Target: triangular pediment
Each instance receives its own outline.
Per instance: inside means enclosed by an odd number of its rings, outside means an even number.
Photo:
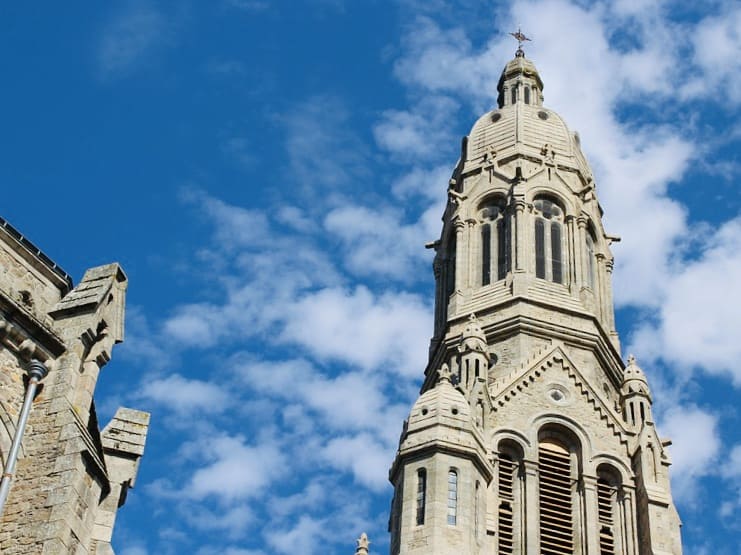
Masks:
[[[555,346],[544,354],[540,353],[522,367],[511,373],[498,379],[489,385],[489,392],[491,403],[491,411],[495,413],[509,408],[513,402],[550,379],[554,379],[568,383],[570,391],[580,398],[594,410],[601,422],[622,442],[627,444],[630,433],[617,409],[608,405],[594,389],[575,363],[570,359],[561,346]]]

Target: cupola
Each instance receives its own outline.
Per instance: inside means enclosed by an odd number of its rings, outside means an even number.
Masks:
[[[523,50],[519,47],[514,58],[505,66],[497,86],[498,94],[498,108],[515,104],[519,102],[537,106],[542,106],[542,99],[543,83],[533,62],[525,57]]]

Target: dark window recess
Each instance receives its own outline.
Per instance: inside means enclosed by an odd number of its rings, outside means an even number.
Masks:
[[[484,224],[482,227],[482,285],[487,285],[491,283],[491,228],[489,224]]]
[[[506,278],[507,266],[507,244],[505,220],[500,218],[497,222],[497,276],[499,280]]]
[[[546,278],[545,265],[545,234],[544,223],[542,219],[537,219],[535,223],[535,243],[536,265],[536,277],[541,278]]]
[[[563,283],[562,265],[563,265],[562,259],[561,238],[561,225],[554,221],[551,225],[551,242],[552,264],[552,280],[557,283]]]
[[[421,469],[417,471],[417,476],[416,521],[416,525],[423,525],[425,521],[426,491],[426,469]]]

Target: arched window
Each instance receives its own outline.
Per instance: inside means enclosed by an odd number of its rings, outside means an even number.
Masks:
[[[576,528],[574,518],[575,511],[574,498],[574,485],[576,481],[577,471],[572,452],[566,444],[555,438],[548,437],[541,440],[539,444],[539,497],[540,551],[541,555],[571,555],[576,552]]]
[[[587,264],[587,284],[594,292],[596,288],[596,264],[595,241],[592,232],[588,228],[586,236]]]
[[[525,104],[530,104],[530,88],[529,86],[525,86],[524,89],[524,100]]]
[[[511,104],[515,104],[517,101],[517,85],[514,85],[511,90]]]
[[[504,279],[510,266],[508,228],[506,221],[506,200],[502,197],[485,202],[479,209],[479,219],[481,223],[481,285],[488,285],[495,281]]]
[[[448,475],[448,487],[447,510],[447,525],[457,525],[457,513],[458,491],[458,475],[456,470],[450,468]]]
[[[425,522],[426,494],[426,481],[427,475],[425,469],[419,469],[417,472],[417,486],[416,509],[416,525],[423,525]]]
[[[514,516],[516,468],[516,464],[512,456],[508,453],[503,453],[499,459],[498,485],[499,501],[499,553],[503,555],[508,555],[514,553]]]
[[[549,280],[558,283],[563,283],[564,279],[563,244],[563,232],[564,212],[556,203],[547,198],[540,197],[534,201],[535,217],[535,244],[536,266],[536,277]]]
[[[519,554],[523,552],[523,530],[522,526],[523,518],[523,487],[521,469],[523,456],[521,447],[507,439],[499,444],[498,450],[499,454],[497,465],[496,482],[498,523],[498,554],[503,555]]]
[[[618,500],[621,484],[620,474],[608,465],[601,465],[598,469],[597,474],[598,478],[597,483],[598,515],[600,555],[617,555],[622,553],[621,546],[621,515],[619,509]]]

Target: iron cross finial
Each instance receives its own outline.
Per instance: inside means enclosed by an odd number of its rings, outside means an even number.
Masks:
[[[524,52],[522,48],[524,42],[531,41],[531,39],[524,35],[521,31],[520,25],[517,31],[518,32],[510,33],[511,37],[512,35],[518,42],[518,49],[515,56],[524,56]]]

